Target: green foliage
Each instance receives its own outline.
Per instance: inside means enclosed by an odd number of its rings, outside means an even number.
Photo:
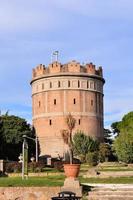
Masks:
[[[89,165],[92,166],[96,166],[98,163],[98,152],[96,151],[92,152],[88,152],[86,156],[86,160]]]
[[[33,138],[34,136],[35,138],[35,133],[31,130],[30,125],[23,119],[19,117],[12,115],[8,115],[8,113],[7,113],[4,115],[0,116],[0,138],[1,136],[0,145],[0,157],[1,159],[18,160],[18,157],[21,152],[22,154],[22,147],[23,137],[22,137],[24,134]],[[33,155],[35,151],[35,145],[34,141],[28,141],[29,147],[29,155],[30,157],[32,153]]]
[[[115,123],[115,127],[119,132],[118,136],[116,138],[113,146],[119,161],[123,161],[127,163],[132,163],[133,161],[133,112],[129,112],[129,113],[125,115],[122,119],[122,121]]]
[[[121,161],[128,163],[132,163],[133,161],[133,133],[129,132],[125,133],[127,134],[124,133],[120,133],[118,137],[116,139],[114,143],[114,148],[118,157],[118,160]]]
[[[88,136],[81,131],[79,131],[76,133],[75,134],[73,138],[73,145],[74,153],[75,155],[80,157],[81,161],[84,162],[86,161],[86,156],[88,152],[90,152],[97,151],[98,149],[99,144],[97,140],[95,140],[89,136]]]
[[[112,140],[112,132],[108,129],[104,129],[104,142],[111,145],[113,141]]]
[[[120,131],[118,125],[119,127],[119,123],[121,122],[115,122],[111,124],[111,128],[113,133],[118,135]]]
[[[99,160],[102,162],[108,161],[108,159],[111,154],[111,149],[109,144],[104,143],[100,143],[99,148]]]

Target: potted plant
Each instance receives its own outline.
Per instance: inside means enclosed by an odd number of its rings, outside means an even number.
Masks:
[[[73,129],[75,128],[76,120],[71,114],[70,112],[66,117],[66,123],[68,128],[67,130],[63,130],[61,131],[63,140],[64,140],[64,144],[65,142],[68,146],[69,162],[70,163],[64,164],[64,170],[65,174],[67,177],[71,177],[76,178],[78,176],[80,168],[80,164],[74,164],[73,153]]]

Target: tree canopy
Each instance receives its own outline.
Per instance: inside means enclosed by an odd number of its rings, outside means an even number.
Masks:
[[[78,132],[74,134],[73,139],[73,144],[74,154],[80,157],[81,160],[84,161],[86,160],[86,156],[88,152],[92,152],[97,151],[99,146],[99,142],[96,140],[95,140],[89,136],[84,133],[85,132],[79,131]]]
[[[115,123],[115,131],[116,129],[118,134],[119,133],[114,142],[114,148],[117,156],[120,161],[123,161],[129,163],[133,162],[133,112],[129,112],[128,114],[124,115],[124,118],[123,116],[122,121]]]
[[[18,160],[18,157],[19,155],[22,151],[23,135],[26,135],[33,138],[35,137],[35,134],[31,129],[30,123],[29,125],[26,121],[26,120],[17,116],[12,115],[8,115],[8,113],[4,114],[6,115],[1,115],[0,118],[0,138],[1,136],[0,145],[0,157],[1,159]],[[35,150],[34,145],[35,147],[34,141],[28,141],[29,145],[29,155],[34,154]]]

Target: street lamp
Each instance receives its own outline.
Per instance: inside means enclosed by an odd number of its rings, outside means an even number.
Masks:
[[[35,139],[30,137],[26,135],[23,135],[23,137],[24,137],[31,140],[35,141],[36,145],[36,162],[38,162],[38,139],[37,135]]]
[[[28,144],[26,139],[26,135],[23,135],[23,140],[24,138],[22,148],[22,178],[23,180],[26,176],[26,180],[28,177]],[[20,156],[19,158],[21,158]]]

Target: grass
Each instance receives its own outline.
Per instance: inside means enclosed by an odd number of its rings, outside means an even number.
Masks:
[[[0,187],[16,187],[18,186],[29,187],[31,186],[36,187],[34,186],[39,187],[46,186],[50,187],[55,186],[63,186],[64,178],[66,177],[62,176],[48,176],[46,177],[29,177],[28,180],[22,180],[22,178],[20,177],[1,177],[0,180]]]
[[[80,178],[81,183],[97,183],[112,184],[133,184],[133,176],[131,177],[122,177],[112,178],[114,177],[106,178],[84,178],[80,177]]]
[[[133,171],[133,168],[101,168],[103,169],[98,169],[98,171]]]
[[[64,181],[65,177],[64,175],[59,175],[57,176],[38,177],[29,177],[28,180],[22,180],[21,177],[1,177],[0,180],[0,187],[15,187],[19,186],[26,187],[31,187],[29,186],[38,187],[46,186],[48,187],[63,186]],[[81,183],[104,183],[109,184],[107,183],[120,184],[124,184],[128,183],[129,184],[133,184],[133,177],[127,177],[111,178],[87,178],[79,177]]]

